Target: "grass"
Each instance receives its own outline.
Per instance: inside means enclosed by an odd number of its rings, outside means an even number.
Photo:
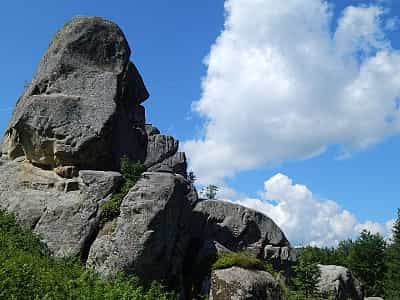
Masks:
[[[234,266],[239,267],[246,269],[253,270],[261,270],[265,271],[265,263],[251,254],[247,252],[219,252],[216,260],[211,267],[212,270],[224,269],[229,268]]]
[[[120,212],[120,207],[123,199],[130,190],[136,183],[140,178],[141,174],[146,170],[143,164],[139,163],[134,163],[130,161],[126,156],[121,159],[121,168],[122,182],[121,186],[117,192],[113,194],[110,200],[103,204],[102,209],[102,214],[100,220],[101,226],[119,216]]]
[[[39,237],[30,230],[22,228],[17,224],[13,215],[0,210],[0,299],[20,300],[59,299],[84,299],[91,300],[97,299],[154,300],[159,299],[163,300],[176,299],[175,295],[166,291],[160,283],[152,283],[149,287],[145,288],[139,285],[137,278],[118,275],[114,281],[103,281],[94,271],[84,268],[76,258],[66,258],[62,259],[51,257],[47,248],[41,241]]]

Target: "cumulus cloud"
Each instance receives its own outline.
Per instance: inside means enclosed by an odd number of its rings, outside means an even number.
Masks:
[[[378,5],[347,7],[335,24],[332,19],[332,11],[328,2],[321,0],[289,0],[285,1],[263,0],[225,0],[226,17],[224,29],[213,45],[205,61],[207,73],[202,82],[202,94],[200,100],[193,104],[194,111],[205,118],[202,138],[187,141],[182,145],[190,158],[191,168],[195,171],[201,183],[222,182],[224,177],[272,163],[297,159],[305,159],[321,154],[332,144],[341,145],[344,154],[365,148],[400,130],[399,98],[400,94],[400,52],[392,47],[385,34],[386,30],[393,30],[396,26],[395,19],[387,19],[387,11]],[[352,218],[343,213],[342,218],[350,223]]]
[[[299,184],[295,184],[288,176],[279,173],[264,182],[264,193],[259,199],[249,198],[239,198],[234,201],[235,202],[262,212],[270,217],[281,227],[293,245],[335,246],[342,240],[350,238],[355,238],[363,229],[368,230],[374,233],[379,233],[384,236],[389,236],[393,224],[393,220],[389,221],[384,225],[370,221],[361,224],[354,215],[348,211],[340,207],[335,201],[329,200],[323,200],[314,195],[306,186]]]

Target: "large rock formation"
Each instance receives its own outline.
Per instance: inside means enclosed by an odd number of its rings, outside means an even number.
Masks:
[[[108,232],[101,233],[97,238],[92,247],[89,254],[88,264],[106,276],[114,275],[118,272],[125,272],[137,274],[143,279],[148,280],[163,279],[170,283],[181,283],[183,261],[190,237],[190,224],[192,208],[197,201],[197,195],[188,182],[180,175],[150,172],[144,174],[135,186],[124,199],[121,206],[121,215],[111,224]]]
[[[2,151],[12,159],[23,155],[34,164],[48,168],[69,165],[77,166],[82,169],[112,169],[117,167],[121,156],[126,155],[135,161],[145,161],[146,142],[144,109],[140,104],[148,97],[148,93],[134,64],[129,61],[130,49],[124,35],[117,25],[109,21],[96,17],[76,17],[65,25],[55,36],[40,63],[34,78],[19,100],[6,133]]]
[[[215,241],[232,251],[247,251],[252,253],[257,257],[267,260],[270,259],[277,260],[277,263],[295,260],[295,254],[283,232],[270,218],[261,213],[234,203],[212,200],[198,202],[194,210],[195,217],[193,223],[193,238],[205,241]]]
[[[236,267],[213,271],[211,275],[209,299],[212,300],[225,300],[229,299],[242,300],[255,300],[260,299],[267,300],[281,300],[286,299],[284,293],[280,287],[278,282],[268,273],[263,271],[247,270]]]
[[[97,229],[101,212],[101,206],[119,186],[121,179],[121,174],[114,172],[90,171],[80,171],[80,176],[72,179],[66,179],[56,175],[53,171],[47,171],[36,167],[25,161],[19,162],[0,159],[0,209],[5,209],[15,214],[22,224],[41,234],[50,250],[54,255],[63,256],[80,255],[84,257],[88,251]]]
[[[238,205],[219,201],[198,201],[197,191],[186,178],[187,167],[185,154],[178,151],[179,142],[171,136],[162,135],[156,127],[145,123],[145,110],[141,104],[149,95],[134,64],[129,61],[130,51],[127,41],[118,26],[111,22],[97,17],[77,17],[65,25],[55,36],[41,61],[34,79],[19,100],[5,135],[0,154],[0,208],[15,213],[19,222],[39,233],[54,256],[78,256],[105,277],[112,277],[118,272],[137,275],[145,281],[162,279],[172,287],[180,289],[182,296],[191,294],[196,263],[219,251],[247,251],[261,259],[274,259],[279,266],[293,261],[292,249],[284,234],[269,217]],[[281,292],[269,273],[232,268],[202,275],[211,279],[211,298],[222,299],[218,291],[223,290],[223,295],[238,295],[239,299],[251,295],[252,299],[280,299]],[[122,192],[123,176],[116,171],[122,156],[127,156],[134,162],[142,162],[147,170],[129,192],[121,197],[122,203],[113,201],[113,194]],[[118,215],[112,219],[104,218],[104,204],[112,204]]]
[[[335,299],[342,300],[352,299],[353,300],[364,300],[361,284],[352,274],[347,268],[341,266],[331,265],[318,265],[320,272],[321,276],[318,284],[318,288],[321,293],[326,294],[333,295]]]

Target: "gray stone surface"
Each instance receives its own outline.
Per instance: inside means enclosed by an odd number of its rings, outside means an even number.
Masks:
[[[16,214],[17,218],[21,224],[32,229],[41,235],[52,253],[57,256],[76,255],[85,256],[99,222],[100,210],[101,205],[118,186],[121,174],[112,172],[98,172],[94,175],[90,172],[80,171],[86,176],[74,179],[77,184],[76,188],[66,193],[69,180],[56,175],[54,171],[46,171],[33,166],[26,161],[18,162],[0,159],[0,208]]]
[[[108,231],[100,234],[92,246],[89,255],[88,264],[106,277],[112,276],[118,272],[134,273],[144,280],[162,279],[173,283],[181,282],[183,262],[190,237],[190,221],[192,214],[192,209],[197,199],[190,184],[182,176],[166,173],[146,172],[124,199],[121,206],[121,214],[111,226]]]
[[[174,155],[178,150],[179,142],[171,136],[164,135],[160,134],[148,135],[147,151],[145,163],[144,163],[147,168],[149,168],[158,163],[160,163],[166,159]]]
[[[286,299],[278,283],[271,274],[263,271],[246,270],[238,267],[232,267],[232,268],[213,271],[211,275],[209,298],[211,300],[280,300]]]
[[[361,284],[352,274],[347,268],[341,266],[331,265],[318,265],[321,273],[320,282],[319,280],[318,287],[319,291],[323,293],[329,293],[334,295],[335,299],[342,300],[352,299],[353,300],[364,300]]]
[[[152,171],[156,172],[164,170],[173,173],[179,174],[185,177],[187,176],[187,165],[186,156],[184,152],[176,152],[175,154],[170,157],[167,158],[161,162],[154,165],[148,168],[148,171]]]
[[[82,169],[108,169],[117,168],[121,155],[128,155],[133,161],[144,161],[146,148],[146,135],[144,127],[144,108],[140,105],[149,95],[136,68],[129,60],[130,48],[121,30],[112,22],[96,17],[76,17],[65,25],[55,36],[40,63],[34,78],[19,100],[4,138],[2,150],[11,159],[25,155],[30,162],[49,168],[68,165],[76,166]]]
[[[271,245],[277,247],[290,247],[290,244],[281,229],[268,217],[261,213],[233,203],[216,200],[205,200],[198,203],[194,209],[193,228],[193,236],[205,240],[212,240],[216,241],[225,247],[233,251],[246,250],[252,252],[258,257],[264,257],[265,245]]]
[[[157,135],[155,134],[160,134],[160,130],[156,127],[151,124],[146,124],[145,127],[146,132],[148,136]]]

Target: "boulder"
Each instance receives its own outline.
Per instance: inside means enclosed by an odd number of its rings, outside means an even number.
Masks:
[[[81,171],[81,176],[72,180],[63,178],[50,171],[43,170],[32,165],[28,161],[20,162],[0,159],[0,173],[2,177],[0,184],[0,208],[16,214],[17,220],[26,227],[31,228],[42,236],[51,253],[57,256],[63,256],[80,255],[83,261],[97,232],[102,205],[118,187],[121,181],[121,174],[114,172],[88,171]]]
[[[109,229],[98,236],[91,248],[87,264],[95,269],[106,277],[114,276],[118,272],[124,272],[137,275],[143,280],[164,280],[175,287],[181,285],[183,261],[187,249],[190,236],[190,222],[192,215],[192,209],[197,201],[197,196],[192,187],[182,176],[166,173],[146,172],[122,201],[120,216],[111,224]]]
[[[170,157],[167,158],[161,162],[154,165],[148,168],[148,171],[160,172],[161,171],[179,174],[185,177],[186,179],[187,175],[187,165],[186,156],[184,152],[176,152],[175,154]]]
[[[331,265],[318,265],[321,273],[321,276],[318,284],[318,288],[321,293],[332,295],[339,300],[345,300],[349,299],[356,300],[364,300],[363,293],[361,284],[352,274],[347,268],[341,266]]]
[[[265,247],[269,245],[276,247],[285,247],[290,251],[290,244],[283,232],[270,218],[261,213],[245,207],[233,203],[216,200],[205,200],[198,203],[194,210],[195,217],[193,220],[193,237],[203,240],[212,240],[217,242],[232,251],[241,251],[245,250],[251,252],[260,258],[265,258]],[[292,259],[289,254],[286,259]]]
[[[145,127],[146,132],[147,136],[151,136],[153,135],[160,134],[160,130],[156,127],[151,124],[146,124]]]
[[[211,273],[211,279],[209,282],[209,300],[225,300],[229,299],[236,300],[277,300],[286,299],[282,290],[278,282],[274,279],[272,275],[266,272],[262,271],[248,270],[236,267],[232,267],[227,269],[216,270]]]
[[[149,96],[141,77],[134,64],[129,61],[130,49],[123,33],[116,24],[98,17],[76,17],[65,25],[55,36],[40,63],[34,78],[18,101],[3,142],[2,151],[11,159],[24,155],[31,162],[44,168],[54,168],[62,166],[75,166],[81,169],[95,169],[102,170],[117,169],[121,156],[126,155],[134,161],[144,161],[146,152],[146,141],[144,109],[140,104]]]
[[[148,135],[147,151],[146,158],[144,165],[148,168],[158,163],[160,163],[166,159],[174,155],[178,150],[179,142],[171,136],[159,134]]]

